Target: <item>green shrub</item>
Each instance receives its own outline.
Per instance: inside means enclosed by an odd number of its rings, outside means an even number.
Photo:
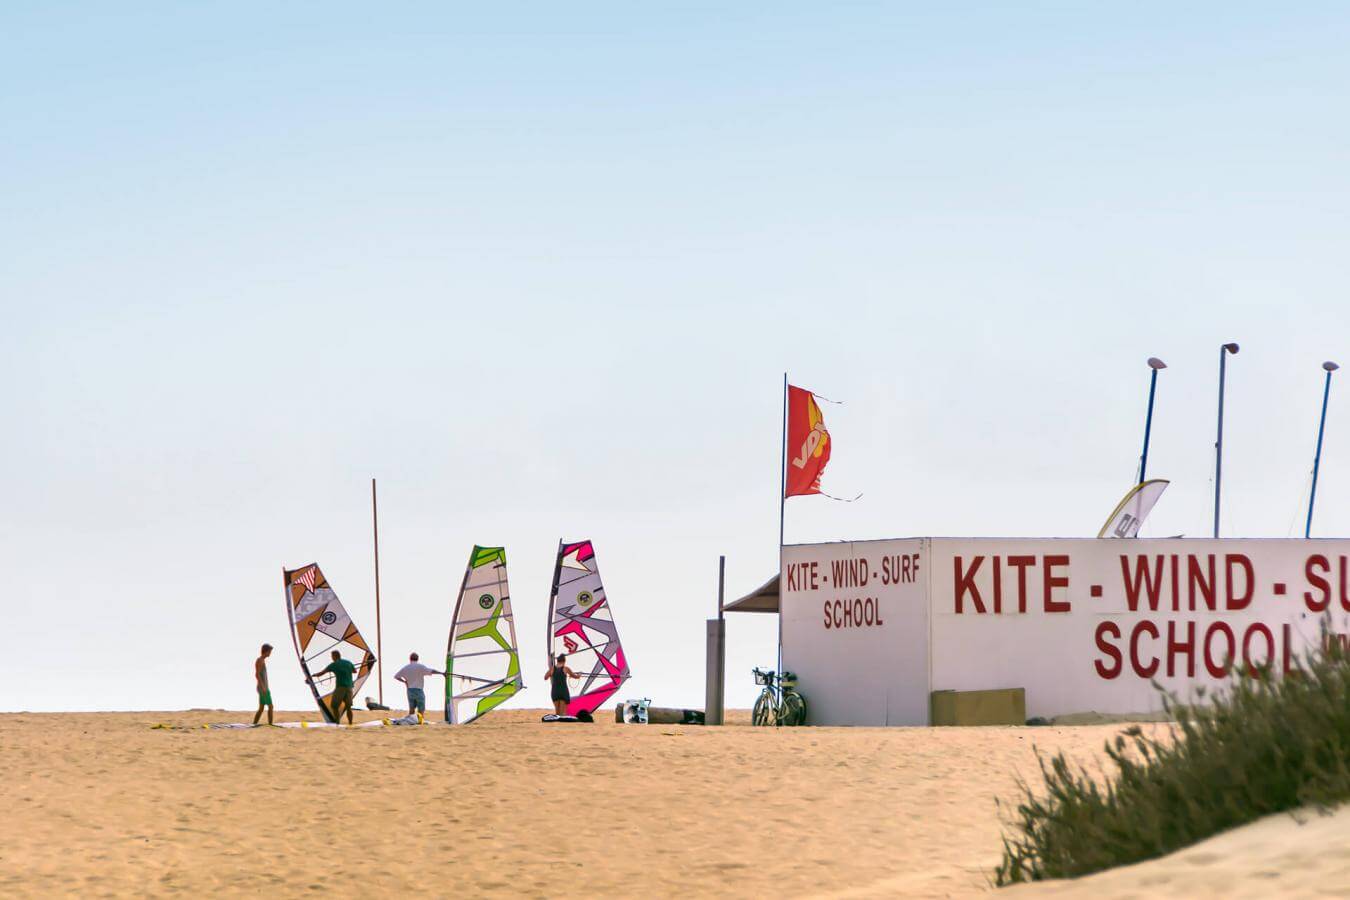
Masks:
[[[1322,811],[1350,798],[1350,658],[1324,627],[1323,651],[1309,652],[1284,679],[1260,672],[1232,676],[1228,689],[1213,695],[1207,705],[1183,705],[1164,691],[1164,705],[1178,723],[1171,731],[1154,738],[1135,725],[1104,747],[1115,771],[1097,779],[1059,754],[1049,758],[1037,754],[1045,788],[1038,792],[1019,777],[1020,794],[995,879],[997,884],[1077,876],[1157,857],[1269,814],[1312,805]]]

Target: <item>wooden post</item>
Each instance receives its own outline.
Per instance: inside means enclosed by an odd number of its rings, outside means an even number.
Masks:
[[[718,618],[707,620],[706,629],[705,721],[706,725],[722,725],[724,721],[725,638],[724,593],[725,556],[720,556],[719,561],[718,594]]]

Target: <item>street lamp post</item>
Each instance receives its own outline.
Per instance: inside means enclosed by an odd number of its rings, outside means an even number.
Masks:
[[[1332,361],[1325,361],[1322,366],[1326,373],[1324,387],[1324,394],[1319,426],[1307,519],[1305,530],[1305,538],[1310,537],[1310,533],[1320,464],[1320,456],[1322,448],[1330,385],[1332,373],[1339,368],[1338,364]]]
[[[1220,352],[1217,435],[1215,447],[1216,451],[1215,491],[1214,504],[1213,537],[1218,539],[1220,531],[1220,509],[1224,398],[1225,373],[1226,369],[1226,357],[1229,353],[1236,355],[1240,349],[1237,343],[1230,342],[1222,345]]]
[[[1153,413],[1158,371],[1167,367],[1163,361],[1155,357],[1151,357],[1146,361],[1151,370],[1149,396],[1147,408],[1144,441],[1139,470],[1139,483],[1144,483],[1146,476],[1146,469],[1151,429],[1151,421]]]

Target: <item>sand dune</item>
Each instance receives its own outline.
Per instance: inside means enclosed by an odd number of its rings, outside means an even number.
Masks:
[[[1041,897],[1078,897],[1105,900],[1150,897],[1200,898],[1350,897],[1350,808],[1343,808],[1326,817],[1311,811],[1273,816],[1210,839],[1161,859],[1121,868],[1080,879],[1023,886],[998,892],[1010,900],[1029,900]]]
[[[937,729],[757,729],[749,727],[542,725],[537,711],[499,712],[465,728],[206,731],[201,722],[247,718],[235,712],[0,715],[0,751],[7,777],[0,827],[0,894],[12,895],[362,891],[378,896],[404,893],[555,896],[583,891],[621,895],[968,896],[989,892],[987,878],[1001,851],[994,797],[1013,797],[1014,771],[1034,772],[1033,744],[1087,758],[1122,726]],[[1038,886],[1017,893],[1080,891],[1082,883]],[[1169,860],[1148,864],[1184,873],[1200,864]],[[1129,881],[1097,891],[1109,897],[1129,894]],[[1214,861],[1209,870],[1229,872],[1229,863]]]

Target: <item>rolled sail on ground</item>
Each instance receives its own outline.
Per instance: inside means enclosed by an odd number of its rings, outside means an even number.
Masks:
[[[346,660],[359,661],[354,679],[353,697],[357,696],[374,665],[376,659],[316,563],[294,570],[283,570],[287,609],[293,640],[306,679],[329,664],[332,650],[338,650]],[[311,679],[310,686],[316,702],[327,721],[334,721],[330,700],[336,681],[334,675],[328,674]]]
[[[452,724],[466,724],[496,707],[523,689],[515,630],[507,578],[504,548],[475,546],[471,554],[453,616],[447,652],[445,719]]]
[[[599,576],[595,554],[590,540],[574,543],[560,542],[555,568],[550,605],[548,637],[551,657],[567,654],[567,667],[579,674],[581,684],[568,705],[567,714],[574,716],[581,712],[592,713],[607,701],[630,676],[628,664],[618,636],[610,605]]]

